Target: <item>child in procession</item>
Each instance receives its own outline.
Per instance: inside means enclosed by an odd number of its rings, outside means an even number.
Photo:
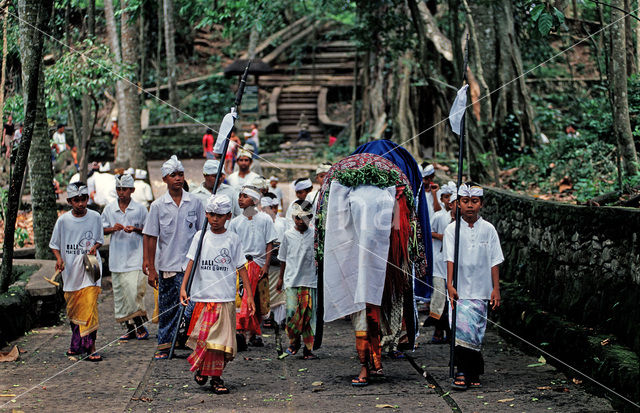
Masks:
[[[314,231],[308,227],[313,216],[311,211],[312,205],[308,201],[298,200],[292,206],[291,211],[295,226],[287,230],[284,235],[279,248],[278,258],[281,262],[280,273],[277,290],[285,289],[286,297],[287,322],[286,327],[290,341],[290,345],[285,352],[290,355],[296,355],[304,342],[303,359],[308,360],[317,358],[312,352],[314,340],[316,321],[317,289],[317,277],[314,259]]]
[[[192,239],[187,256],[189,260],[180,289],[180,302],[186,306],[191,299],[195,304],[189,330],[188,346],[194,350],[188,358],[196,382],[200,385],[204,385],[210,376],[212,390],[217,394],[224,394],[229,392],[221,377],[225,367],[235,356],[237,351],[235,302],[236,294],[236,270],[242,280],[245,290],[248,316],[254,316],[255,306],[248,276],[245,266],[247,262],[239,236],[235,232],[225,230],[225,223],[231,219],[232,202],[227,195],[217,194],[210,197],[206,206],[206,217],[210,228],[204,236],[198,262],[193,265],[200,237],[201,231],[197,232]],[[190,277],[194,277],[190,293],[187,294],[186,287]]]
[[[63,288],[67,315],[70,322],[72,332],[71,343],[66,356],[80,356],[87,353],[86,360],[96,362],[102,361],[102,357],[96,353],[95,342],[99,325],[98,312],[98,296],[101,291],[101,277],[95,280],[86,271],[83,262],[84,254],[95,255],[98,261],[100,272],[102,271],[101,259],[98,249],[104,242],[101,219],[97,212],[87,209],[89,194],[86,184],[82,182],[75,182],[67,186],[67,202],[71,205],[72,210],[61,215],[56,222],[49,245],[56,259],[56,271],[62,272]]]
[[[478,216],[483,203],[483,189],[472,181],[459,187],[457,196],[461,217],[459,239],[458,276],[457,288],[453,286],[454,258],[456,223],[452,223],[447,226],[443,239],[443,252],[447,267],[447,287],[452,311],[456,311],[455,364],[458,370],[452,383],[453,389],[481,388],[480,375],[484,373],[484,363],[481,352],[482,345],[485,333],[489,306],[494,309],[500,306],[499,266],[504,260],[498,235],[493,225]]]
[[[144,298],[146,290],[147,278],[142,271],[143,255],[143,226],[147,216],[147,207],[131,199],[135,189],[134,179],[129,173],[116,177],[116,192],[119,200],[110,203],[103,209],[102,220],[105,235],[110,235],[109,256],[109,266],[112,276],[114,303],[114,312],[116,321],[124,325],[126,332],[120,338],[121,342],[135,338],[142,340],[148,339],[149,334],[144,325],[147,320],[147,315],[144,305]]]

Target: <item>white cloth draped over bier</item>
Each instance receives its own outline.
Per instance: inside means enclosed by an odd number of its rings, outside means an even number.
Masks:
[[[324,321],[329,322],[366,308],[366,304],[380,305],[383,294],[390,240],[390,235],[396,190],[394,186],[383,189],[367,185],[353,188],[345,186],[334,180],[330,186],[325,229],[327,236],[324,245],[324,294],[325,306]]]

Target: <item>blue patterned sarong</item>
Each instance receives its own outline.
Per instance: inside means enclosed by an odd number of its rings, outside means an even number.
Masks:
[[[488,301],[476,299],[458,299],[456,309],[456,331],[455,342],[456,346],[461,346],[476,351],[481,351],[482,345],[486,329],[488,309]],[[450,323],[451,324],[452,311],[449,305]]]

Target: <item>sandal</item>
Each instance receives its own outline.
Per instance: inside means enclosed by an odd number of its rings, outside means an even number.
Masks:
[[[482,387],[479,377],[472,377],[474,378],[469,378],[468,383],[468,387],[471,388],[477,389]]]
[[[453,380],[451,386],[453,389],[458,390],[465,390],[468,388],[466,379],[464,373],[459,372]]]
[[[371,379],[383,379],[386,377],[383,371],[383,369],[378,369],[380,370],[373,370],[369,372],[369,375]]]
[[[211,381],[211,385],[212,391],[216,394],[227,394],[229,393],[229,389],[224,385],[224,381],[221,378],[217,377],[212,377]]]
[[[205,385],[208,379],[208,376],[202,376],[200,373],[200,371],[197,371],[194,376],[194,379],[198,385],[202,386]]]
[[[432,344],[445,344],[449,342],[448,338],[446,338],[443,336],[439,337],[433,336],[430,342]]]
[[[163,360],[168,359],[169,354],[167,352],[163,351],[157,351],[154,355],[154,359],[157,360]]]
[[[292,356],[297,354],[298,350],[299,349],[294,348],[293,346],[289,346],[285,351],[285,353]]]
[[[143,332],[141,334],[140,330],[137,330],[136,333],[136,339],[139,340],[147,340],[149,337],[149,333],[147,329],[143,326],[141,327]]]
[[[120,336],[118,340],[121,342],[126,342],[133,338],[135,338],[135,332],[131,331],[126,333],[121,336]]]
[[[353,379],[352,378],[351,385],[355,387],[364,387],[368,385],[369,383],[368,378],[366,377],[357,377]]]
[[[400,351],[394,350],[395,351],[391,351],[388,353],[388,357],[392,359],[404,359],[405,357],[404,353]]]
[[[316,355],[310,352],[309,353],[304,355],[303,358],[303,360],[316,360],[319,358]]]
[[[84,360],[92,362],[100,362],[103,360],[102,356],[97,353],[93,353],[89,355],[88,355]]]
[[[77,353],[70,350],[65,353],[67,357],[68,355],[69,357],[73,356],[80,356],[81,354],[82,353]]]

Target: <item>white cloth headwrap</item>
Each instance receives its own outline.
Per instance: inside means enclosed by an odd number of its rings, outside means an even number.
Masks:
[[[313,215],[311,211],[305,211],[302,207],[302,206],[294,202],[291,206],[291,216],[294,217],[302,217],[311,216]]]
[[[247,195],[256,200],[256,202],[260,200],[262,196],[260,192],[255,188],[251,186],[244,186],[240,192],[241,193]]]
[[[448,184],[446,184],[441,187],[440,194],[451,194],[455,192],[455,186],[451,186]]]
[[[262,197],[260,202],[262,207],[268,207],[277,206],[279,205],[278,198]]]
[[[454,191],[451,195],[449,202],[453,202],[457,200],[457,193]]]
[[[83,195],[88,195],[88,187],[85,185],[79,186],[79,187],[74,184],[71,184],[67,186],[67,197],[68,199]]]
[[[433,165],[429,164],[423,169],[422,170],[422,177],[430,176],[430,175],[434,174],[435,170]]]
[[[135,179],[138,179],[143,180],[147,178],[147,170],[137,169],[135,171]]]
[[[206,205],[205,210],[207,213],[220,214],[226,214],[231,212],[232,206],[232,201],[227,195],[223,194],[216,194],[209,197]]]
[[[246,147],[240,147],[238,150],[237,154],[236,159],[238,159],[241,157],[247,157],[250,159],[252,159],[252,152],[248,149],[246,145],[244,146]]]
[[[128,174],[133,176],[135,173],[135,172],[134,168],[131,167],[124,171],[125,174]]]
[[[259,189],[267,189],[268,187],[268,183],[264,178],[260,177],[255,177],[247,184],[254,187],[255,187]]]
[[[331,169],[332,165],[325,163],[323,163],[318,166],[315,172],[316,174],[317,175],[322,173],[326,173]]]
[[[179,171],[184,171],[184,168],[182,164],[178,159],[176,155],[172,155],[169,160],[163,163],[161,169],[161,173],[163,178],[168,175],[174,172]]]
[[[277,177],[273,176],[272,175],[269,179],[269,181],[274,181],[278,182],[279,180]]]
[[[467,196],[468,197],[472,197],[474,196],[479,197],[483,196],[483,188],[479,186],[470,186],[466,184],[462,184],[459,189],[457,194],[461,197]]]
[[[133,177],[129,174],[122,174],[119,179],[116,175],[115,180],[115,184],[116,188],[134,188],[135,186]]]
[[[232,107],[230,112],[231,113],[226,114],[223,119],[221,123],[216,141],[213,150],[214,153],[218,154],[222,154],[224,146],[224,142],[232,129],[234,125],[234,122],[238,115]]]
[[[310,179],[306,178],[308,179],[301,180],[294,184],[294,187],[295,191],[298,191],[307,189],[312,188],[313,185]]]
[[[216,175],[218,171],[220,163],[218,160],[210,159],[204,163],[203,168],[203,175]]]
[[[109,172],[111,168],[109,162],[108,162],[99,167],[99,172]]]

